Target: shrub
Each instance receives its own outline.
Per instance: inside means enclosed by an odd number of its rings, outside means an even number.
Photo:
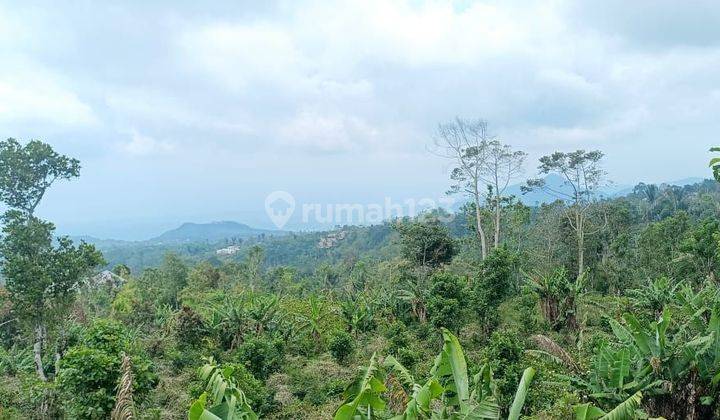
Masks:
[[[443,327],[456,332],[463,325],[464,315],[463,317],[464,308],[467,307],[467,293],[460,277],[449,273],[438,273],[432,276],[432,285],[427,304],[428,311],[432,324],[438,329]]]
[[[68,417],[79,419],[100,419],[107,418],[115,403],[115,390],[121,374],[121,354],[125,353],[131,356],[133,368],[133,391],[136,402],[141,403],[155,385],[157,377],[151,369],[150,362],[134,348],[130,339],[123,327],[119,324],[108,321],[97,321],[84,332],[80,343],[70,348],[60,361],[57,380],[61,397]]]
[[[524,348],[523,342],[518,339],[518,332],[511,330],[500,329],[492,333],[488,341],[487,346],[483,349],[484,363],[487,363],[492,369],[496,382],[501,406],[507,406],[512,399],[519,379],[522,375],[524,366],[521,360],[523,356]]]
[[[222,364],[222,368],[231,367],[232,371],[231,377],[235,382],[239,389],[243,391],[254,411],[260,415],[269,413],[275,408],[274,396],[274,392],[268,389],[265,385],[263,381],[256,379],[248,369],[243,364],[235,363]]]
[[[265,337],[257,337],[249,340],[242,344],[238,349],[236,353],[236,360],[244,364],[255,377],[259,379],[265,380],[273,373],[280,369],[284,356],[282,341],[278,340],[271,340]]]
[[[343,364],[347,362],[354,353],[355,349],[353,336],[344,331],[337,331],[332,334],[329,343],[329,350],[335,360],[339,363]]]
[[[183,306],[175,317],[175,326],[174,330],[178,343],[185,346],[195,347],[199,345],[206,333],[206,328],[203,319],[194,310],[187,306]]]

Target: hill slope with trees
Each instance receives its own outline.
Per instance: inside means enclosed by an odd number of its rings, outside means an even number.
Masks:
[[[229,242],[136,248],[124,254],[54,236],[53,224],[35,217],[33,210],[54,183],[79,177],[80,163],[39,142],[0,141],[0,200],[11,209],[4,215],[0,250],[5,284],[0,290],[0,418],[283,419],[520,419],[640,419],[657,417],[692,419],[720,418],[720,186],[714,180],[686,186],[637,185],[627,196],[608,199],[599,194],[606,177],[601,151],[553,152],[539,159],[538,176],[552,173],[566,179],[562,192],[538,179],[527,179],[525,189],[556,194],[559,200],[530,208],[502,188],[522,175],[499,164],[527,158],[488,134],[483,122],[458,120],[441,126],[456,192],[468,203],[452,218],[440,210],[371,227],[342,227],[343,235],[320,232],[244,239],[235,254],[217,255]],[[110,262],[113,274],[97,275]]]

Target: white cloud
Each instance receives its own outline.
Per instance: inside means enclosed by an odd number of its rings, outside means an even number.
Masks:
[[[194,28],[181,35],[179,42],[181,64],[193,70],[200,71],[228,87],[239,90],[247,87],[253,83],[271,82],[277,83],[298,81],[291,76],[302,73],[307,64],[295,46],[291,36],[281,28],[270,24],[256,24],[248,25],[225,23],[218,23]]]
[[[70,8],[41,0],[42,7],[8,3],[0,6],[0,123],[19,139],[36,133],[95,156],[119,152],[132,156],[172,155],[165,164],[198,168],[195,182],[208,185],[206,170],[220,159],[237,169],[225,181],[242,183],[250,172],[257,189],[299,173],[297,183],[311,185],[326,164],[310,165],[306,162],[331,162],[347,168],[335,181],[342,183],[376,163],[390,173],[399,156],[407,158],[393,176],[411,186],[446,180],[440,170],[414,168],[408,160],[422,160],[436,124],[456,116],[488,119],[494,131],[516,147],[537,155],[557,150],[600,148],[607,152],[608,166],[631,182],[653,171],[656,178],[703,173],[705,152],[720,128],[716,113],[720,103],[720,47],[716,17],[720,15],[719,3],[701,0],[696,7],[664,0],[629,4],[625,1],[517,0],[369,0],[256,2],[239,7],[236,2],[215,2],[201,6],[168,2],[101,4]],[[657,161],[673,161],[673,165],[639,165],[634,150],[652,150]],[[142,158],[134,161],[145,177],[160,177],[166,173]],[[290,156],[279,166],[276,160],[286,149]],[[368,190],[378,191],[384,180],[378,179]]]
[[[108,91],[105,97],[105,104],[113,110],[116,115],[121,115],[126,121],[146,121],[156,124],[183,127],[190,127],[207,130],[216,130],[242,134],[252,133],[252,129],[248,120],[250,117],[244,113],[235,112],[228,116],[222,116],[217,111],[204,109],[200,107],[193,107],[186,103],[183,95],[172,95],[157,89],[116,88]]]
[[[96,118],[90,106],[83,102],[73,90],[68,87],[68,82],[33,62],[14,55],[8,55],[0,68],[0,121],[7,123],[46,123],[63,126],[79,126],[90,125],[96,123]]]
[[[122,144],[122,149],[129,154],[137,156],[147,156],[167,153],[174,150],[174,146],[170,143],[165,141],[161,141],[149,136],[141,134],[135,130],[132,130],[131,134],[131,138],[129,142]]]
[[[294,149],[308,152],[333,153],[351,152],[360,150],[376,139],[378,132],[359,118],[350,116],[338,115],[325,115],[306,110],[299,113],[279,129],[279,135],[283,145]]]

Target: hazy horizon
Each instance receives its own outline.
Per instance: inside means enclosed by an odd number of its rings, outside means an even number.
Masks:
[[[526,177],[534,177],[538,157],[557,150],[602,149],[609,178],[621,186],[708,176],[708,149],[717,143],[720,86],[720,2],[691,3],[598,1],[514,2],[485,1],[429,2],[402,1],[286,2],[219,2],[212,4],[172,2],[98,4],[91,2],[0,2],[0,98],[0,125],[2,138],[39,139],[82,161],[81,178],[52,186],[38,212],[57,224],[60,232],[121,239],[145,239],[186,222],[233,220],[261,228],[274,227],[264,211],[265,197],[274,190],[288,191],[301,203],[375,203],[385,199],[441,199],[448,187],[448,162],[428,152],[436,125],[458,117],[488,119],[492,133],[528,155]]]

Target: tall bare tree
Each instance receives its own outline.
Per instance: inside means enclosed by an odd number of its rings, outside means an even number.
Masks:
[[[481,200],[483,196],[483,183],[481,177],[486,157],[486,145],[490,139],[487,129],[487,122],[482,120],[464,120],[457,117],[455,121],[439,125],[435,138],[438,154],[452,160],[454,165],[450,177],[456,183],[451,186],[449,194],[460,193],[465,193],[473,200],[475,207],[475,217],[476,231],[481,247],[481,259],[485,258],[487,254],[487,238],[482,223]]]
[[[475,207],[475,227],[481,246],[481,258],[486,258],[488,247],[487,238],[482,221],[481,201],[487,194],[494,211],[494,248],[500,244],[501,216],[504,194],[510,182],[522,174],[522,167],[526,154],[519,151],[513,151],[511,147],[502,143],[499,139],[489,134],[487,121],[481,120],[468,120],[457,118],[452,122],[439,125],[435,139],[438,154],[453,161],[451,179],[455,182],[448,193],[464,193],[473,200]]]
[[[485,148],[486,159],[483,163],[481,173],[481,179],[490,187],[491,202],[494,208],[494,248],[498,247],[500,242],[501,220],[502,204],[505,199],[505,193],[511,181],[515,180],[523,174],[523,164],[526,156],[525,152],[512,150],[511,146],[504,144],[499,140],[494,138],[486,143]]]
[[[606,172],[601,168],[601,161],[604,155],[599,151],[592,151],[578,150],[570,153],[558,152],[540,158],[540,163],[538,170],[540,175],[557,174],[563,178],[563,186],[548,186],[544,179],[532,179],[527,181],[525,191],[539,189],[556,198],[566,202],[565,214],[571,227],[576,232],[578,267],[578,276],[582,275],[585,269],[585,240],[586,236],[596,233],[603,228],[592,228],[588,221],[589,216],[597,197],[599,188],[604,185]]]

